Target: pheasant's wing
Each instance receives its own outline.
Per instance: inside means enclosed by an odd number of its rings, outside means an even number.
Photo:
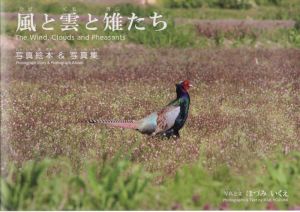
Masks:
[[[159,133],[164,132],[173,127],[176,119],[178,116],[180,112],[180,106],[174,105],[169,105],[157,113],[157,126],[155,131],[154,134],[158,134]]]
[[[170,102],[169,101],[169,105],[168,103],[166,107],[171,106],[179,106],[180,104],[180,99],[175,99]]]
[[[137,130],[141,132],[142,133],[151,135],[154,131],[155,132],[157,125],[157,113],[155,112],[138,121],[138,126]]]
[[[163,132],[171,128],[174,124],[177,117],[180,112],[180,102],[176,99],[168,104],[167,106],[158,112],[155,112],[138,121],[138,127],[137,129],[142,133],[155,135],[155,134]]]

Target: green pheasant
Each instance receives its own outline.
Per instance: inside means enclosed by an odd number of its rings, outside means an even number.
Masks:
[[[98,120],[90,119],[88,123],[97,124],[104,124],[108,126],[115,127],[123,128],[134,129],[144,134],[152,135],[153,136],[157,135],[161,135],[169,138],[173,136],[176,137],[180,137],[179,131],[184,125],[188,116],[190,101],[190,97],[188,91],[189,88],[192,87],[189,80],[179,82],[176,86],[176,91],[177,97],[166,106],[158,112],[154,112],[142,119],[135,121],[120,121],[97,119]]]

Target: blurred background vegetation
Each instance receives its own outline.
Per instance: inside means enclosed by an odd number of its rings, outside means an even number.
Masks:
[[[74,173],[67,159],[35,161],[28,161],[21,170],[11,166],[9,175],[5,180],[1,179],[1,210],[8,210],[134,210],[138,209],[149,210],[158,210],[162,209],[175,210],[206,210],[249,209],[253,208],[260,209],[284,209],[293,204],[297,204],[300,197],[299,193],[300,167],[300,153],[292,153],[287,157],[281,158],[280,162],[273,163],[269,161],[264,161],[264,169],[259,162],[256,168],[252,170],[249,178],[238,176],[231,172],[229,167],[221,166],[210,172],[206,171],[200,161],[190,166],[185,166],[180,169],[173,178],[168,179],[158,186],[150,186],[154,175],[146,172],[139,166],[125,159],[120,160],[117,156],[110,161],[104,160],[86,164],[85,168],[79,173]],[[278,201],[275,205],[266,204],[266,201],[229,203],[223,202],[225,192],[242,192],[244,199],[246,192],[266,192],[269,199],[272,191],[275,199],[282,199],[282,195],[287,191],[288,201]],[[257,197],[258,200],[264,197]]]
[[[7,152],[2,148],[8,159],[1,170],[1,210],[8,210],[156,210],[243,209],[300,209],[299,107],[300,27],[300,5],[298,0],[159,0],[155,1],[91,0],[84,1],[58,0],[2,0],[1,19],[5,20],[5,30],[0,33],[12,47],[5,56],[8,62],[6,75],[2,76],[8,86],[2,93],[5,100],[3,110],[8,114],[9,120],[3,120],[2,129],[10,133],[8,139],[0,144],[9,146]],[[121,119],[139,118],[173,98],[175,82],[189,77],[198,86],[191,92],[192,104],[189,119],[180,141],[154,139],[132,132],[91,126],[77,126],[78,120],[97,117]],[[22,6],[26,11],[30,6],[37,18],[45,12],[59,20],[59,15],[75,7],[81,17],[89,13],[100,17],[98,35],[126,35],[126,41],[18,41],[15,35],[31,35],[26,31],[16,33],[16,14]],[[15,48],[31,49],[48,48],[60,51],[72,49],[98,49],[102,60],[87,62],[83,67],[39,66],[17,66],[14,60]],[[147,17],[155,11],[163,15],[168,24],[168,29],[156,33],[150,25],[145,31],[125,30],[119,32],[103,31],[102,18],[108,7],[128,17],[132,12],[141,17]],[[243,192],[243,198],[248,191],[260,191],[271,192],[288,191],[288,201],[232,202],[224,201],[226,191]],[[57,22],[54,31],[46,32],[41,29],[42,19],[36,18],[38,35],[50,34],[67,35],[71,32],[61,32]],[[93,33],[84,28],[84,21],[80,21],[80,30],[72,35],[87,35]],[[273,198],[280,198],[277,193]]]
[[[25,10],[31,6],[34,13],[46,13],[56,15],[60,15],[74,7],[80,15],[85,16],[89,13],[98,16],[103,16],[108,6],[114,11],[118,11],[124,16],[129,16],[133,11],[140,17],[149,17],[155,11],[163,15],[168,22],[168,29],[161,32],[155,32],[151,26],[146,27],[146,31],[130,30],[132,31],[124,30],[120,32],[103,31],[102,18],[99,22],[100,28],[97,32],[98,35],[125,35],[127,39],[125,42],[145,45],[151,47],[192,47],[205,48],[225,46],[226,47],[256,46],[271,47],[275,46],[288,47],[299,47],[300,40],[299,31],[300,9],[299,2],[295,0],[282,1],[278,0],[170,0],[162,0],[158,1],[154,4],[141,4],[121,3],[118,0],[114,5],[101,4],[101,1],[92,1],[88,3],[81,1],[60,1],[56,0],[42,1],[29,0],[25,2],[20,0],[14,1],[4,0],[4,6],[1,11],[6,12],[7,19],[5,33],[13,37],[16,33],[16,17],[8,13],[14,13],[19,11],[22,6]],[[105,45],[107,41],[96,40],[92,41],[75,41],[67,41],[70,46],[97,46]],[[83,35],[92,34],[82,24],[78,33],[73,33],[76,35]],[[41,29],[42,17],[37,20],[37,32],[42,35],[48,33]],[[63,33],[60,30],[58,23],[54,30],[49,33],[65,35],[70,32]],[[29,33],[27,32],[17,32],[22,35]],[[218,20],[226,20],[225,23],[218,22]],[[125,30],[128,22],[124,24]]]

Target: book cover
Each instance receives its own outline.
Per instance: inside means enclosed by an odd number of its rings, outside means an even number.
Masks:
[[[300,5],[298,0],[56,0],[1,0],[1,210],[271,210],[300,210],[300,98]]]

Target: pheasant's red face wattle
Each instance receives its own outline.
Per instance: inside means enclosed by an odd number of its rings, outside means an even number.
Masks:
[[[182,82],[183,89],[186,91],[191,87],[193,86],[191,85],[189,80],[186,80]]]

